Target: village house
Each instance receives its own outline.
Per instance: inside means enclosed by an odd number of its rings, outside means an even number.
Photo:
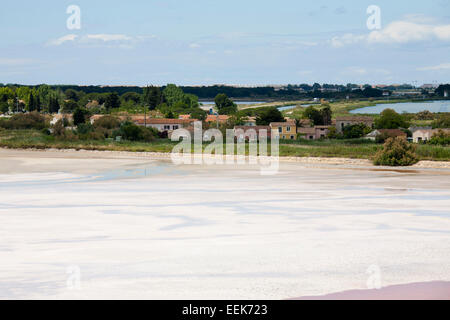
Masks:
[[[50,122],[51,125],[55,125],[59,120],[63,120],[64,118],[71,122],[73,121],[73,117],[72,114],[65,114],[57,113],[59,114],[55,114]]]
[[[227,123],[230,118],[230,116],[226,115],[208,115],[206,119],[205,120],[206,123],[217,123],[222,124]]]
[[[272,138],[271,137],[272,129],[270,126],[235,126],[234,129],[234,134],[237,139],[238,143],[249,139],[252,134],[256,134],[258,138],[261,136],[261,130],[265,130],[265,133],[268,139]]]
[[[371,117],[359,116],[343,116],[341,117],[337,117],[336,120],[336,129],[338,133],[342,133],[344,128],[351,125],[363,124],[370,128],[373,128],[374,122],[373,118]]]
[[[182,119],[172,119],[154,118],[146,119],[140,118],[138,119],[133,119],[133,121],[136,125],[150,127],[156,129],[160,132],[170,132],[178,129],[183,128],[190,126],[194,122],[199,120],[193,119],[184,120]]]
[[[299,127],[298,129],[297,127],[297,132],[300,138],[308,140],[315,140],[316,134],[316,129],[313,127]]]
[[[376,129],[364,137],[367,139],[375,141],[378,136],[382,135],[384,136],[393,138],[398,137],[404,138],[406,141],[407,137],[407,134],[403,131],[399,129]]]
[[[328,135],[330,126],[316,126],[314,127],[315,131],[315,138],[316,140],[321,139],[323,139],[327,137]]]
[[[421,127],[417,127],[412,130],[411,129],[413,136],[413,142],[416,143],[420,143],[429,141],[433,136],[433,135],[437,133],[441,130],[445,132],[450,134],[450,129],[432,129],[431,127],[427,127],[419,128]]]
[[[243,119],[242,117],[243,125],[244,126],[254,126],[258,125],[256,123],[256,117],[244,117]]]
[[[286,122],[276,122],[270,123],[270,127],[274,130],[278,131],[280,138],[280,139],[295,140],[297,137],[297,127],[295,121],[290,121]]]

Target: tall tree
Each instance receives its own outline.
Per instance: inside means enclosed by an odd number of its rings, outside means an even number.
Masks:
[[[323,125],[331,125],[332,121],[332,111],[330,106],[328,105],[321,110],[321,112],[323,121]]]
[[[229,99],[227,95],[222,93],[223,94],[218,94],[215,98],[215,105],[218,110],[219,114],[225,114],[223,115],[229,114],[233,114],[237,112],[237,105],[230,99]]]
[[[173,106],[174,105],[178,102],[183,101],[184,95],[184,93],[182,89],[178,87],[174,84],[168,84],[164,90],[163,91],[163,95],[165,100],[169,106]]]
[[[35,111],[36,109],[36,104],[35,99],[33,93],[34,92],[30,92],[29,94],[28,103],[28,111],[31,112]]]
[[[106,98],[105,104],[105,108],[109,110],[109,109],[118,108],[120,107],[120,100],[119,95],[115,92],[111,93],[109,93]]]
[[[159,87],[151,86],[147,86],[144,90],[144,104],[149,107],[150,110],[154,110],[157,106],[161,104],[163,99],[163,95],[160,88]]]
[[[55,95],[51,96],[50,95],[49,102],[49,113],[58,113],[59,109],[60,109],[60,105],[58,99]]]
[[[386,109],[381,113],[380,118],[376,119],[375,124],[375,126],[379,129],[390,129],[405,128],[409,127],[409,123],[406,121],[402,115],[397,113],[395,110],[391,109]]]

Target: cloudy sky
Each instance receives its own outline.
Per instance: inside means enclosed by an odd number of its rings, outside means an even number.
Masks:
[[[450,82],[450,0],[405,1],[365,0],[312,1],[290,0],[269,1],[265,0],[141,0],[120,1],[112,0],[30,1],[16,0],[2,3],[0,14],[0,83],[51,84],[136,85],[175,83],[181,85],[224,84],[256,85],[298,83],[369,83],[374,84],[397,83],[435,83]],[[80,8],[80,29],[73,29],[77,21],[67,10],[73,4]],[[367,8],[372,5],[380,7],[381,19],[378,26],[372,13],[368,15]]]

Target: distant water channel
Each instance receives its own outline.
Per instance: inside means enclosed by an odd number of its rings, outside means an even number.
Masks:
[[[441,100],[439,101],[411,102],[403,103],[379,104],[375,106],[360,108],[361,109],[352,110],[351,113],[356,114],[379,114],[384,110],[389,108],[394,110],[399,113],[407,112],[408,113],[417,113],[422,111],[427,110],[431,112],[450,112],[450,100]]]

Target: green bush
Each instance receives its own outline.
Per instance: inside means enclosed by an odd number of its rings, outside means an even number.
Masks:
[[[409,143],[402,138],[398,137],[396,138],[388,138],[382,149],[376,154],[374,162],[375,165],[398,166],[409,166],[414,164],[418,162],[418,158],[416,154],[415,146]]]
[[[434,134],[430,140],[429,141],[430,144],[439,145],[450,145],[450,133],[446,132],[443,130],[438,130],[438,132]]]
[[[45,117],[37,112],[33,112],[25,114],[16,114],[9,119],[7,119],[0,121],[0,126],[6,129],[34,129],[41,130],[48,127]]]
[[[102,127],[100,128],[111,129],[116,129],[120,127],[121,121],[117,118],[112,116],[106,115],[105,115],[94,122],[94,127],[97,128]]]
[[[137,126],[136,124],[129,122],[124,122],[118,131],[117,129],[113,136],[121,136],[123,139],[131,141],[143,141],[150,142],[154,140],[157,135],[156,131],[154,129]]]
[[[355,139],[360,138],[370,133],[371,130],[372,129],[363,124],[356,124],[354,125],[349,125],[344,127],[342,137],[345,139]]]

